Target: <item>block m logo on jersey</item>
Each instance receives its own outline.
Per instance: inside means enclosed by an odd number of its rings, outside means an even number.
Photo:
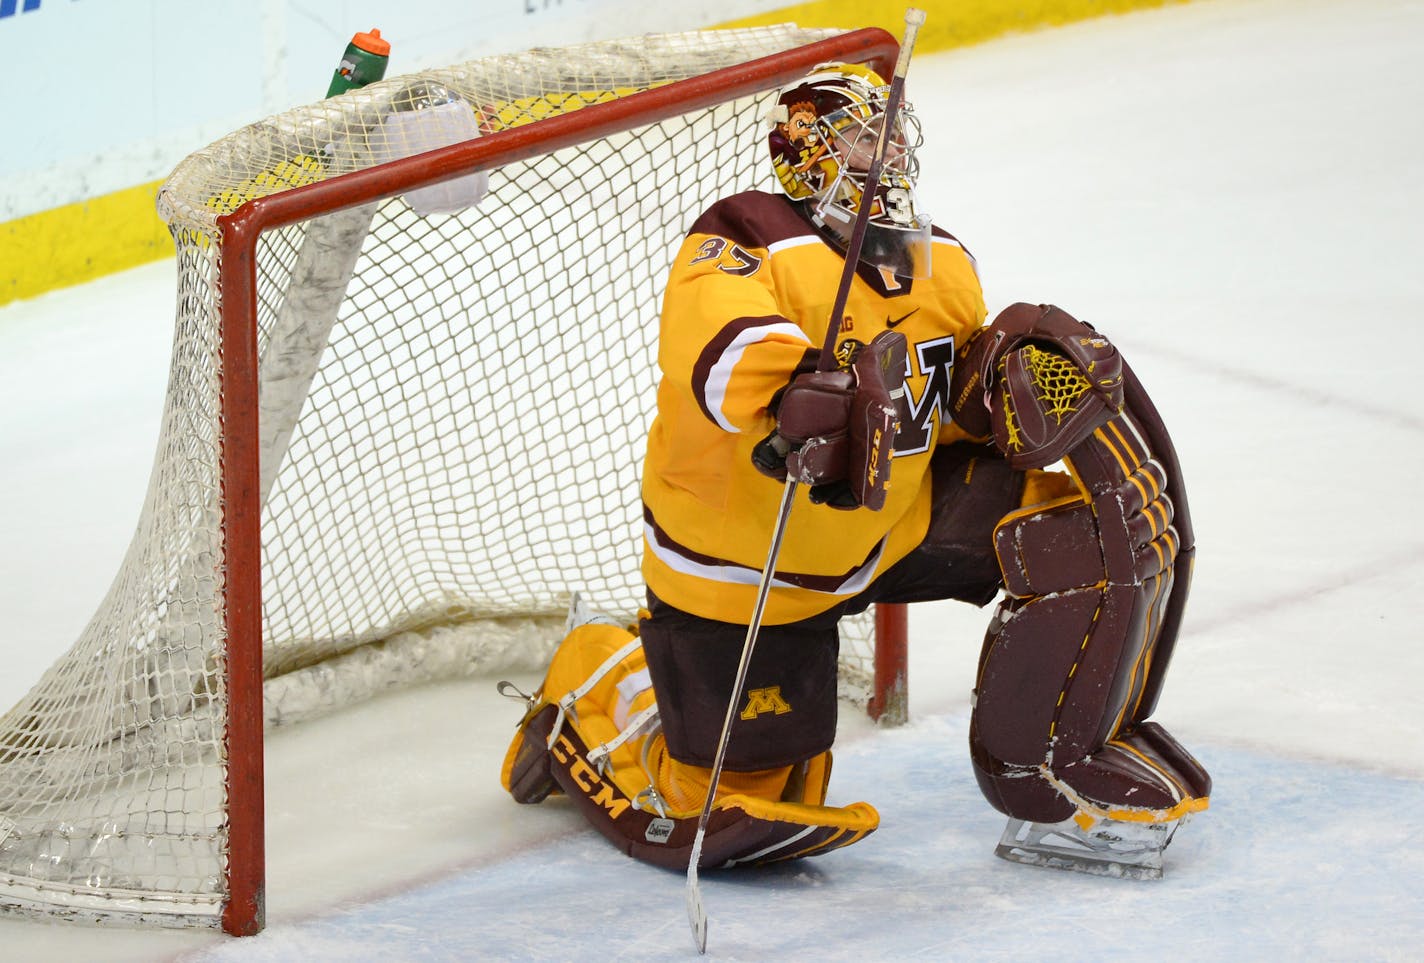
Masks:
[[[910,455],[928,451],[934,444],[937,427],[946,421],[950,394],[950,381],[956,354],[954,336],[949,336],[916,343],[913,352],[906,354],[906,388],[898,402],[899,430],[896,437],[895,449],[896,455]],[[912,378],[924,377],[924,384],[919,396],[915,397]]]
[[[779,685],[773,687],[750,689],[747,693],[747,703],[740,715],[741,720],[752,720],[765,713],[771,713],[779,715],[791,712],[793,708],[783,699]]]

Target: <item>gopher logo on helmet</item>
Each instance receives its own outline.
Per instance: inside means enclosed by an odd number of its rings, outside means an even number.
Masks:
[[[919,166],[915,154],[922,141],[920,126],[909,103],[901,102],[892,122],[886,124],[890,88],[875,71],[857,64],[831,63],[818,66],[810,75],[781,92],[771,114],[768,146],[773,169],[782,189],[792,200],[806,202],[812,220],[846,246],[856,214],[863,205],[870,206],[861,260],[905,277],[928,277],[930,219],[919,212],[914,191]],[[882,161],[877,186],[867,195],[868,175],[876,156]]]
[[[816,128],[819,115],[815,104],[809,100],[802,100],[786,107],[786,119],[776,124],[769,136],[769,145],[778,178],[791,196],[798,199],[817,195],[827,188],[827,177],[834,177],[836,165],[827,153],[827,145]]]

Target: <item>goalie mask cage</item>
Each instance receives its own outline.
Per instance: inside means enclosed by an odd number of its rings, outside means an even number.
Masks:
[[[655,389],[655,342],[662,280],[693,216],[728,192],[772,185],[763,139],[773,90],[827,60],[870,62],[888,77],[898,48],[885,31],[808,31],[789,26],[643,37],[493,58],[393,79],[248,126],[182,162],[159,193],[159,208],[177,243],[178,300],[170,380],[153,474],[133,542],[113,585],[80,639],[0,721],[0,909],[45,916],[219,926],[237,935],[263,927],[263,727],[320,713],[405,681],[543,665],[557,642],[573,590],[596,609],[633,619],[641,600],[639,475]],[[453,101],[474,114],[481,136],[408,157],[391,116]],[[474,208],[418,216],[403,195],[486,171],[489,191]],[[897,625],[870,699],[872,715],[903,709],[903,612],[876,615]],[[870,675],[872,633],[847,632],[845,676]]]

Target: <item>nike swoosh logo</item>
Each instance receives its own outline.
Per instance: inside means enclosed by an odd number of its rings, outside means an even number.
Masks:
[[[919,308],[916,308],[899,318],[892,320],[887,316],[885,324],[887,328],[894,328],[918,312]]]

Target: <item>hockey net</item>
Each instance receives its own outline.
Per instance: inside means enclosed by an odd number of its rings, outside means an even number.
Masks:
[[[161,191],[158,205],[178,244],[178,317],[159,450],[137,531],[119,575],[79,641],[0,722],[0,909],[79,918],[119,917],[253,933],[261,923],[261,729],[353,703],[396,684],[542,666],[558,640],[573,591],[595,609],[633,621],[641,599],[639,474],[655,390],[655,344],[662,279],[691,219],[721,195],[773,184],[762,146],[770,91],[825,59],[888,61],[894,41],[881,31],[836,32],[775,28],[655,36],[499,57],[394,79],[246,127],[182,162]],[[391,116],[456,102],[481,136],[446,149],[393,162],[415,150]],[[403,195],[487,168],[484,199],[457,213],[416,214]],[[866,621],[845,628],[843,671],[851,695],[869,696],[874,633]]]

